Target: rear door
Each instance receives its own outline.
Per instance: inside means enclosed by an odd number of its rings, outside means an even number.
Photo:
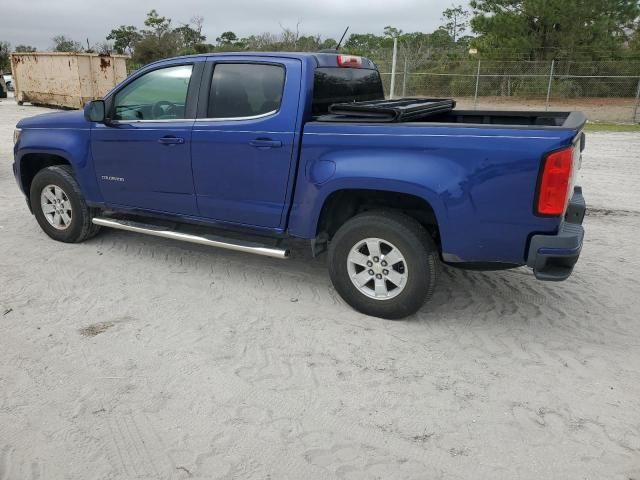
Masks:
[[[283,58],[245,57],[241,60],[230,57],[215,57],[206,71],[201,88],[205,95],[199,106],[198,117],[194,126],[192,140],[192,162],[195,190],[200,216],[224,222],[274,229],[282,229],[284,221],[283,213],[288,201],[288,193],[296,159],[294,148],[296,137],[295,133],[300,93],[301,65],[300,60]]]

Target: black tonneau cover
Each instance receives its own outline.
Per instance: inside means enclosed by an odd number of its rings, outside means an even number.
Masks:
[[[339,103],[329,106],[329,114],[319,117],[317,121],[348,122],[402,122],[413,121],[442,113],[447,113],[455,108],[456,102],[451,99],[407,98],[393,100],[378,100],[348,103]]]

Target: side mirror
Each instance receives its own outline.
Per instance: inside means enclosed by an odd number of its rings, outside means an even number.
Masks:
[[[104,100],[94,100],[89,102],[85,105],[84,112],[84,116],[87,121],[101,123],[105,123],[105,113],[106,109]]]

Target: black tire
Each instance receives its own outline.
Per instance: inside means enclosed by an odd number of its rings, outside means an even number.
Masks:
[[[96,235],[101,227],[92,223],[92,219],[97,213],[96,209],[89,207],[86,203],[70,166],[66,165],[59,165],[45,168],[37,173],[31,184],[30,193],[30,204],[33,212],[41,228],[47,235],[55,240],[68,243],[76,243],[84,241]],[[71,205],[71,220],[65,229],[56,229],[45,217],[41,203],[41,195],[44,188],[50,185],[57,186],[63,190]]]
[[[388,319],[400,319],[413,314],[430,298],[434,291],[439,267],[437,249],[433,240],[427,232],[417,221],[405,215],[391,211],[373,211],[360,214],[347,221],[336,233],[330,243],[328,253],[329,273],[334,286],[337,291],[346,302],[359,312],[372,316]],[[396,247],[403,256],[406,263],[406,279],[403,289],[392,298],[380,300],[366,295],[352,282],[347,264],[349,254],[355,245],[367,238],[378,238]],[[396,268],[404,270],[401,263]],[[394,286],[383,280],[386,285]]]

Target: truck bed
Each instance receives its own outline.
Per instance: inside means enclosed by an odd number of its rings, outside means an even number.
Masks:
[[[482,111],[453,110],[448,113],[434,115],[420,121],[392,122],[329,121],[325,118],[304,124],[300,165],[300,172],[309,176],[298,180],[298,185],[314,185],[307,189],[300,187],[297,193],[300,206],[319,203],[311,200],[319,194],[317,184],[327,189],[348,187],[372,190],[399,189],[414,196],[427,199],[439,221],[443,258],[449,262],[490,262],[520,265],[525,257],[527,241],[532,231],[553,234],[559,229],[561,218],[540,216],[533,213],[538,177],[545,154],[582,141],[581,130],[586,118],[581,113]],[[305,218],[315,216],[301,208],[293,208],[291,225],[301,224]],[[315,232],[293,231],[305,239]]]
[[[411,123],[428,124],[440,124],[474,126],[500,126],[525,128],[530,127],[558,127],[568,129],[579,129],[586,123],[586,117],[580,112],[505,111],[465,110],[455,110],[455,101],[449,99],[409,98],[390,100],[379,100],[360,102],[334,104],[329,107],[329,114],[318,116],[314,120],[320,122],[351,123],[367,123],[402,124],[406,125]]]
[[[484,125],[518,127],[559,127],[567,129],[580,129],[586,122],[586,117],[580,112],[551,112],[529,111],[493,111],[471,110],[454,110],[449,112],[435,115],[418,121],[422,122],[450,124],[465,124],[479,126]]]

